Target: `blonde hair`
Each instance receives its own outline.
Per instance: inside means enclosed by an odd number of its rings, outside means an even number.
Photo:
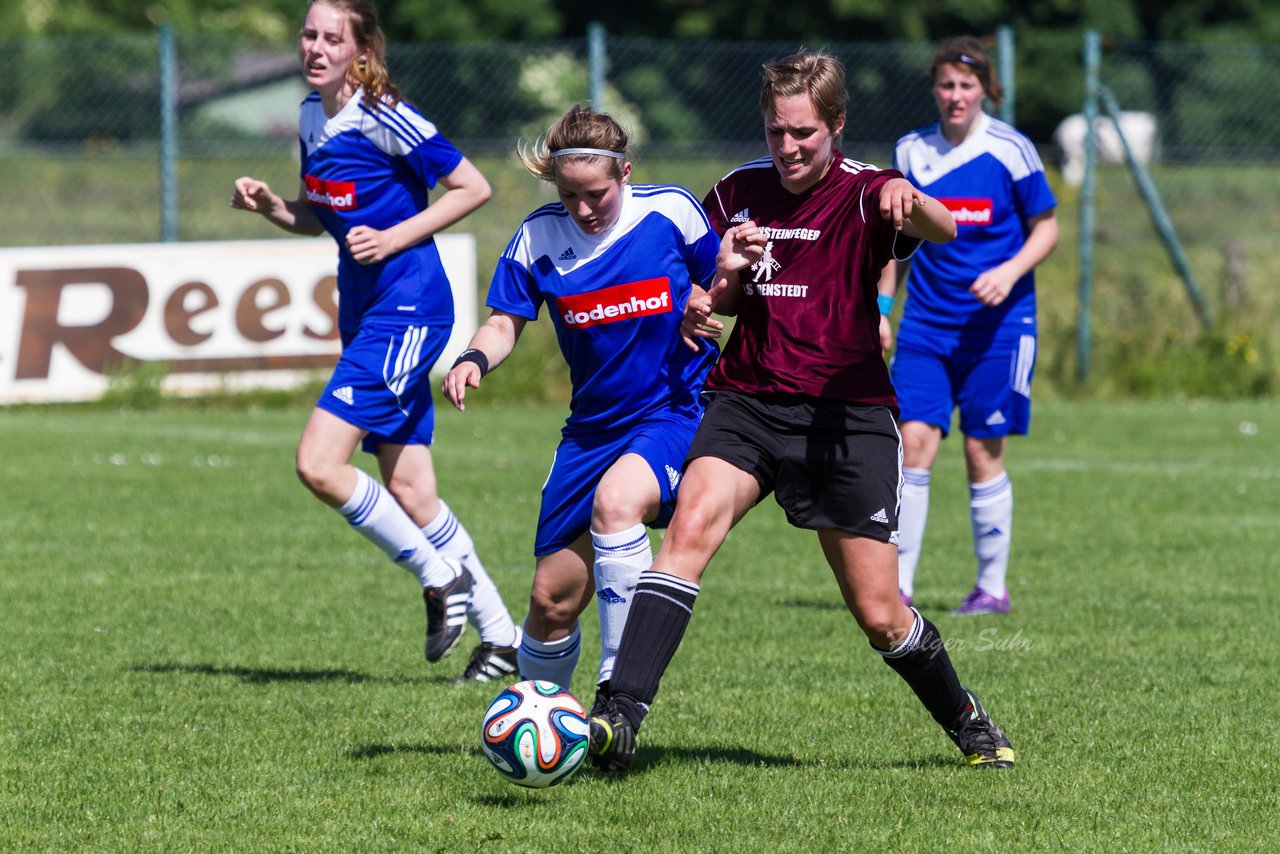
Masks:
[[[935,80],[938,69],[945,65],[954,65],[973,73],[981,83],[985,96],[998,108],[1002,101],[1003,89],[992,67],[991,59],[978,39],[971,36],[961,36],[944,41],[935,52],[929,68],[930,81]]]
[[[376,9],[370,0],[309,0],[308,7],[316,5],[327,5],[346,14],[351,25],[353,40],[366,56],[353,58],[345,72],[346,82],[354,88],[364,87],[363,101],[369,108],[386,101],[393,105],[402,99],[399,89],[392,81],[386,62],[386,44],[384,34],[379,25]]]
[[[818,115],[838,139],[837,127],[842,126],[847,98],[844,67],[836,57],[823,51],[811,51],[803,49],[778,61],[764,65],[762,71],[764,81],[760,96],[760,107],[763,114],[773,111],[779,98],[801,95],[808,96]]]
[[[582,105],[574,105],[532,144],[518,142],[517,153],[525,168],[532,174],[542,180],[553,183],[556,179],[556,165],[558,161],[577,161],[593,159],[606,161],[613,178],[621,180],[624,175],[629,136],[615,118]],[[620,154],[624,157],[612,157],[600,154],[580,153],[567,154],[556,157],[556,152],[565,149],[595,149]]]

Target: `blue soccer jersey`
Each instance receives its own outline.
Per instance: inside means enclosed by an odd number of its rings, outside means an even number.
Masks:
[[[708,340],[695,353],[681,341],[679,330],[693,283],[705,284],[713,277],[719,241],[698,201],[684,189],[665,185],[625,186],[619,219],[609,230],[595,236],[583,233],[560,202],[544,206],[527,217],[498,262],[487,298],[487,306],[533,321],[546,303],[563,355],[569,367],[572,387],[571,411],[565,427],[565,435],[624,429],[659,411],[671,411],[695,417],[701,412],[698,392],[719,350]]]
[[[902,136],[895,149],[895,165],[913,184],[938,199],[954,214],[958,230],[958,238],[945,244],[924,243],[911,262],[903,320],[904,327],[916,322],[956,328],[1018,323],[1035,315],[1034,273],[1030,271],[1018,281],[1002,305],[987,308],[968,291],[971,285],[983,273],[1014,257],[1025,242],[1028,220],[1057,206],[1035,147],[1025,136],[1006,123],[982,114],[968,137],[957,147],[946,141],[937,122]]]
[[[428,191],[458,166],[463,156],[423,115],[405,101],[368,106],[363,102],[363,90],[359,90],[333,118],[325,117],[319,94],[311,93],[301,104],[299,130],[302,155],[301,174],[308,204],[339,245],[339,328],[347,341],[365,319],[394,319],[404,323],[434,325],[453,324],[453,296],[434,241],[429,239],[375,264],[363,265],[355,261],[344,244],[347,231],[358,224],[384,230],[416,215],[428,206]]]

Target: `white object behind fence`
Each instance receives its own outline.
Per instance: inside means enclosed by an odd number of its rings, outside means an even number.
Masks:
[[[1069,185],[1080,186],[1084,176],[1084,148],[1087,125],[1083,114],[1071,114],[1056,127],[1054,138],[1063,153],[1063,178]],[[1140,111],[1123,111],[1120,115],[1120,127],[1137,160],[1144,165],[1150,163],[1157,153],[1157,124],[1154,115]],[[1094,123],[1097,140],[1098,163],[1124,163],[1125,158],[1122,144],[1111,119],[1100,115]]]

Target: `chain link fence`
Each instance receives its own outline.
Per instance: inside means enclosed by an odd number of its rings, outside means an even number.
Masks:
[[[0,246],[146,242],[162,239],[164,174],[173,176],[178,240],[278,237],[266,224],[228,209],[231,183],[238,174],[256,174],[290,196],[297,179],[296,106],[305,93],[293,47],[197,37],[175,39],[175,134],[166,141],[160,35],[123,35],[97,38],[0,40],[0,174],[8,210]],[[511,157],[518,139],[533,139],[570,104],[594,97],[634,131],[640,179],[683,183],[698,193],[735,164],[765,152],[757,99],[760,65],[796,50],[794,42],[659,41],[606,36],[601,56],[586,39],[494,44],[393,44],[387,49],[390,69],[406,95],[484,169],[496,189],[494,200],[466,222],[480,239],[481,279],[523,213],[547,198]],[[1274,233],[1280,224],[1274,200],[1280,142],[1280,46],[1105,42],[1100,75],[1123,109],[1152,119],[1150,170],[1215,315],[1247,319],[1259,339],[1280,340],[1277,298],[1268,297],[1280,268]],[[1121,340],[1133,330],[1149,327],[1154,306],[1169,319],[1166,337],[1195,333],[1194,319],[1124,165],[1101,165],[1098,174],[1097,254],[1099,341]],[[1059,194],[1063,239],[1042,277],[1057,289],[1074,290],[1077,192],[1061,171],[1065,152],[1054,132],[1066,115],[1080,111],[1084,95],[1082,47],[1078,37],[1032,32],[1017,33],[1011,67],[1016,69],[1015,123],[1038,144]],[[838,43],[821,45],[846,63],[850,96],[843,151],[860,159],[888,166],[896,137],[936,118],[926,73],[931,43]],[[1071,303],[1045,300],[1048,324],[1074,325]],[[1274,358],[1255,347],[1254,359]]]

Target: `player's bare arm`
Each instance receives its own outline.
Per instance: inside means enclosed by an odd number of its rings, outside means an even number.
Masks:
[[[445,191],[426,208],[415,215],[385,230],[379,230],[361,224],[349,230],[346,236],[347,247],[357,262],[364,264],[376,263],[421,242],[458,221],[485,203],[492,195],[491,187],[483,175],[465,156],[452,172],[439,180]]]
[[[1017,282],[1049,256],[1055,247],[1058,239],[1058,229],[1055,210],[1053,209],[1028,220],[1028,235],[1022,247],[1011,259],[979,276],[970,287],[970,292],[985,305],[994,306],[1003,302]]]
[[[279,228],[292,233],[314,235],[323,234],[323,225],[305,201],[305,187],[300,181],[298,198],[287,200],[273,192],[266,182],[247,176],[242,176],[235,181],[233,194],[229,204],[232,208],[260,214]]]
[[[878,283],[877,290],[880,297],[886,297],[892,300],[896,293],[901,265],[896,261],[891,259],[882,270]],[[894,344],[894,337],[888,314],[882,311],[879,326],[879,333],[882,349],[887,352],[892,349]]]
[[[527,322],[525,318],[495,309],[476,332],[469,343],[467,348],[444,378],[442,391],[450,402],[460,411],[465,411],[464,402],[467,388],[478,388],[484,375],[498,367],[512,352]]]
[[[742,292],[739,282],[739,272],[758,262],[763,255],[767,239],[753,221],[729,227],[723,235],[716,261],[716,271],[709,288],[694,286],[681,326],[681,339],[693,350],[699,350],[698,338],[721,338],[725,324],[709,316],[713,313],[731,317],[737,314]]]
[[[954,219],[946,207],[917,188],[904,178],[895,178],[885,183],[880,190],[880,210],[882,218],[892,221],[895,228],[908,237],[927,240],[936,243],[945,243],[955,238],[957,232]]]

